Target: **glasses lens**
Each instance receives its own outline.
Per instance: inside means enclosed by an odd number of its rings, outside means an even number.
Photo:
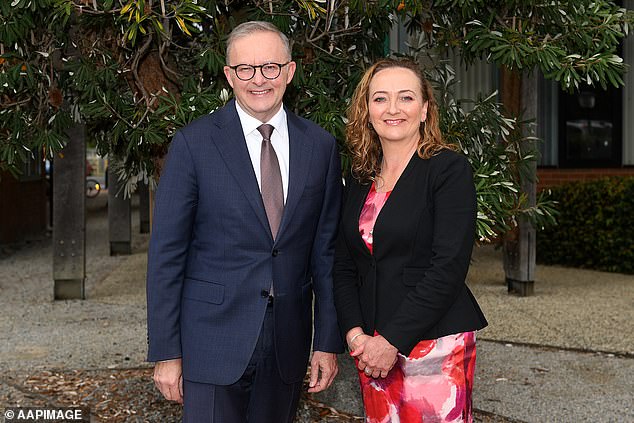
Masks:
[[[281,69],[280,65],[276,64],[267,64],[262,66],[261,70],[264,77],[268,79],[273,79],[277,78],[280,74],[281,73]]]
[[[251,79],[254,75],[255,73],[255,69],[253,66],[245,65],[241,65],[237,67],[236,66],[235,70],[237,77],[242,80],[247,80]]]

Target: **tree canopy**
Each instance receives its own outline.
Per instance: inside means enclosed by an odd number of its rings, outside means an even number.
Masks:
[[[580,84],[621,85],[626,68],[618,54],[618,45],[633,21],[632,14],[610,1],[573,0],[569,1],[397,0],[60,0],[11,0],[0,3],[0,168],[18,173],[22,162],[32,157],[52,157],[59,153],[67,141],[66,129],[75,124],[83,124],[100,154],[116,158],[131,188],[137,180],[152,178],[175,130],[188,122],[223,105],[231,95],[222,73],[226,35],[241,21],[256,19],[271,21],[290,37],[297,71],[285,103],[299,114],[313,120],[343,141],[346,106],[365,66],[387,53],[386,42],[392,25],[400,19],[405,22],[409,31],[425,37],[425,48],[440,52],[456,48],[468,64],[479,58],[519,71],[541,70],[547,77],[558,80],[565,89],[576,89]],[[446,69],[429,69],[443,96],[443,124],[449,139],[461,145],[474,167],[480,197],[479,234],[483,240],[508,226],[509,217],[521,212],[549,212],[548,207],[526,210],[518,193],[518,181],[511,169],[531,157],[521,157],[513,130],[519,122],[503,116],[494,96],[484,95],[469,114],[451,99],[451,71]]]

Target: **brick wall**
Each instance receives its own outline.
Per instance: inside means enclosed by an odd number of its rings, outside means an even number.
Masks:
[[[608,176],[634,176],[634,167],[627,167],[625,168],[597,168],[571,169],[549,168],[538,168],[537,172],[538,180],[537,191],[568,182],[590,180]]]
[[[47,203],[46,182],[45,178],[38,178],[22,181],[16,179],[8,173],[1,173],[0,178],[0,244],[7,244],[35,238],[42,236],[46,230]]]

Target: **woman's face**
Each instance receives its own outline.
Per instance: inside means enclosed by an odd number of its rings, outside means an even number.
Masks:
[[[424,101],[422,95],[422,89],[418,78],[414,72],[408,69],[395,67],[382,70],[375,74],[369,84],[369,119],[382,142],[410,142],[417,143],[420,136],[419,128],[421,123],[426,120],[428,102]]]

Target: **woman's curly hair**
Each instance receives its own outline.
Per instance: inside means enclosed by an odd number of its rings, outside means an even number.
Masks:
[[[379,173],[382,156],[382,147],[378,136],[369,121],[369,86],[374,76],[380,71],[391,68],[402,68],[412,70],[420,82],[423,101],[428,102],[426,121],[420,125],[420,138],[417,150],[420,158],[427,159],[445,149],[455,149],[455,146],[445,143],[440,130],[438,108],[433,93],[433,89],[422,73],[419,65],[414,61],[407,59],[393,59],[389,58],[379,60],[366,71],[356,88],[347,112],[346,139],[347,145],[351,155],[351,167],[352,175],[361,182],[369,182]]]

